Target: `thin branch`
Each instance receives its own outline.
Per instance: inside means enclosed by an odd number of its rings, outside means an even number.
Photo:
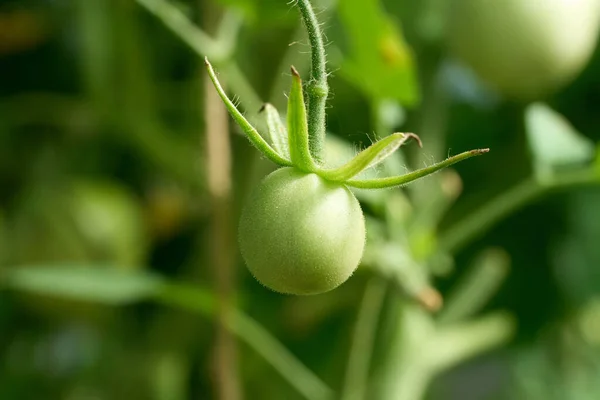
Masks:
[[[237,15],[228,16],[227,13],[222,22],[223,29],[220,33],[217,40],[213,39],[195,24],[179,9],[167,1],[163,0],[136,0],[141,6],[154,15],[183,42],[201,57],[208,57],[227,74],[229,85],[240,97],[243,107],[248,110],[258,109],[261,103],[260,98],[232,59],[232,55],[235,48],[235,41],[232,36],[238,32],[241,21]],[[225,27],[229,27],[227,33]]]
[[[204,88],[206,124],[206,157],[208,190],[211,202],[212,215],[211,228],[211,262],[214,272],[218,297],[217,330],[214,349],[215,353],[215,373],[218,398],[225,400],[238,400],[242,398],[242,394],[238,368],[236,343],[227,328],[227,322],[234,310],[233,303],[235,280],[234,258],[231,249],[235,247],[232,216],[231,181],[231,155],[227,112],[221,101],[219,94],[212,87],[210,78],[202,71],[204,79]]]
[[[237,310],[230,314],[230,318],[227,322],[228,329],[237,336],[239,340],[243,341],[272,366],[274,370],[303,395],[306,400],[333,400],[333,391],[317,376],[299,360],[280,342],[258,323],[241,311]],[[156,296],[156,300],[161,303],[209,316],[214,313],[214,307],[209,296],[196,286],[180,284],[169,284]]]
[[[258,352],[266,360],[300,393],[308,400],[330,400],[334,397],[331,389],[316,376],[293,355],[289,351],[286,347],[269,334],[264,328],[255,321],[239,311],[233,317],[229,325],[229,329],[237,335],[244,341]]]
[[[224,60],[228,55],[229,49],[224,48],[191,21],[187,17],[181,10],[167,1],[163,0],[135,0],[143,7],[162,21],[164,25],[177,35],[180,39],[200,56],[209,56],[213,59]]]
[[[541,182],[531,178],[520,183],[500,195],[488,203],[473,211],[463,218],[454,226],[450,228],[441,235],[439,243],[441,247],[451,252],[455,252],[460,250],[469,243],[485,233],[498,222],[551,191],[564,189],[576,186],[596,185],[600,184],[600,173],[591,167],[590,169],[561,174],[554,177],[551,181]]]
[[[345,378],[344,386],[342,391],[341,400],[360,400],[365,399],[370,366],[376,332],[380,314],[386,290],[386,282],[378,277],[373,277],[367,284],[356,322]]]

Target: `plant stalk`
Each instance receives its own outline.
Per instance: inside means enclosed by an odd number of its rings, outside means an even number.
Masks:
[[[326,56],[321,28],[319,24],[311,4],[309,0],[297,0],[297,4],[304,24],[308,34],[311,50],[311,69],[310,78],[306,85],[306,95],[308,103],[308,120],[309,142],[311,154],[317,163],[322,163],[323,159],[323,151],[325,143],[326,123],[326,105],[329,89],[327,81]]]
[[[551,191],[578,186],[600,185],[600,174],[592,167],[585,170],[558,174],[547,182],[540,182],[533,178],[528,179],[514,186],[486,204],[471,212],[454,226],[450,228],[441,235],[439,243],[441,247],[448,251],[453,252],[459,251],[472,241],[476,239],[486,232],[498,222],[536,200]]]
[[[221,400],[239,400],[243,398],[238,368],[237,343],[227,326],[234,312],[235,274],[235,260],[231,249],[235,247],[233,227],[232,187],[231,174],[232,162],[228,114],[218,94],[212,86],[212,82],[205,72],[202,64],[199,74],[204,79],[204,114],[206,121],[205,129],[207,180],[212,212],[211,228],[211,264],[213,268],[218,298],[216,335],[214,347],[214,370],[216,397]],[[204,14],[215,16],[212,11]]]
[[[365,290],[356,323],[346,372],[344,385],[341,397],[342,400],[361,400],[366,399],[366,394],[374,342],[380,315],[386,291],[386,282],[378,277],[373,277],[369,281]]]

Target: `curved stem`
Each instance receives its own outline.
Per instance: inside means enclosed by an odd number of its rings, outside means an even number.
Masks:
[[[326,115],[325,110],[328,93],[327,73],[326,68],[326,54],[321,29],[313,9],[309,0],[297,0],[297,5],[300,11],[301,16],[307,31],[311,48],[311,76],[306,86],[308,105],[308,127],[310,142],[310,149],[313,157],[318,163],[322,162],[322,155],[324,146],[325,138]]]
[[[168,2],[163,0],[137,0],[135,1],[158,18],[186,44],[198,54],[221,60],[229,56],[230,49],[220,47],[218,43],[212,38],[190,21],[184,13],[176,7]]]
[[[172,4],[164,0],[136,0],[137,3],[157,18],[184,43],[199,56],[208,57],[220,68],[226,72],[228,79],[229,85],[240,97],[240,102],[246,110],[258,109],[262,103],[260,99],[235,62],[232,58],[236,43],[236,37],[242,21],[237,14],[226,14],[222,22],[217,39],[212,38],[195,24],[180,10]]]

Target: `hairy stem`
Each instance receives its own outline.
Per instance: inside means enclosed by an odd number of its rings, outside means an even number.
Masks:
[[[327,98],[329,89],[327,81],[326,60],[326,56],[322,32],[313,9],[309,0],[297,0],[297,4],[304,24],[308,33],[309,40],[311,48],[311,74],[310,79],[306,85],[306,89],[308,104],[308,125],[310,149],[312,156],[318,163],[322,162],[326,128],[326,115],[325,111]]]

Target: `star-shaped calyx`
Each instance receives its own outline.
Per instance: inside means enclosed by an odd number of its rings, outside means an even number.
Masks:
[[[468,158],[486,153],[490,149],[477,149],[461,153],[445,160],[403,175],[372,179],[355,179],[361,172],[382,162],[410,139],[414,139],[421,147],[421,142],[417,135],[410,133],[394,133],[372,144],[344,165],[336,168],[326,168],[311,155],[308,122],[301,77],[294,67],[291,68],[292,84],[288,99],[287,120],[287,128],[282,122],[278,112],[272,105],[266,104],[262,109],[266,115],[268,134],[263,137],[241,113],[227,95],[218,80],[214,70],[208,59],[204,60],[212,82],[230,114],[253,145],[266,157],[280,166],[293,167],[305,173],[314,173],[326,180],[352,187],[366,189],[388,188],[401,186]]]

